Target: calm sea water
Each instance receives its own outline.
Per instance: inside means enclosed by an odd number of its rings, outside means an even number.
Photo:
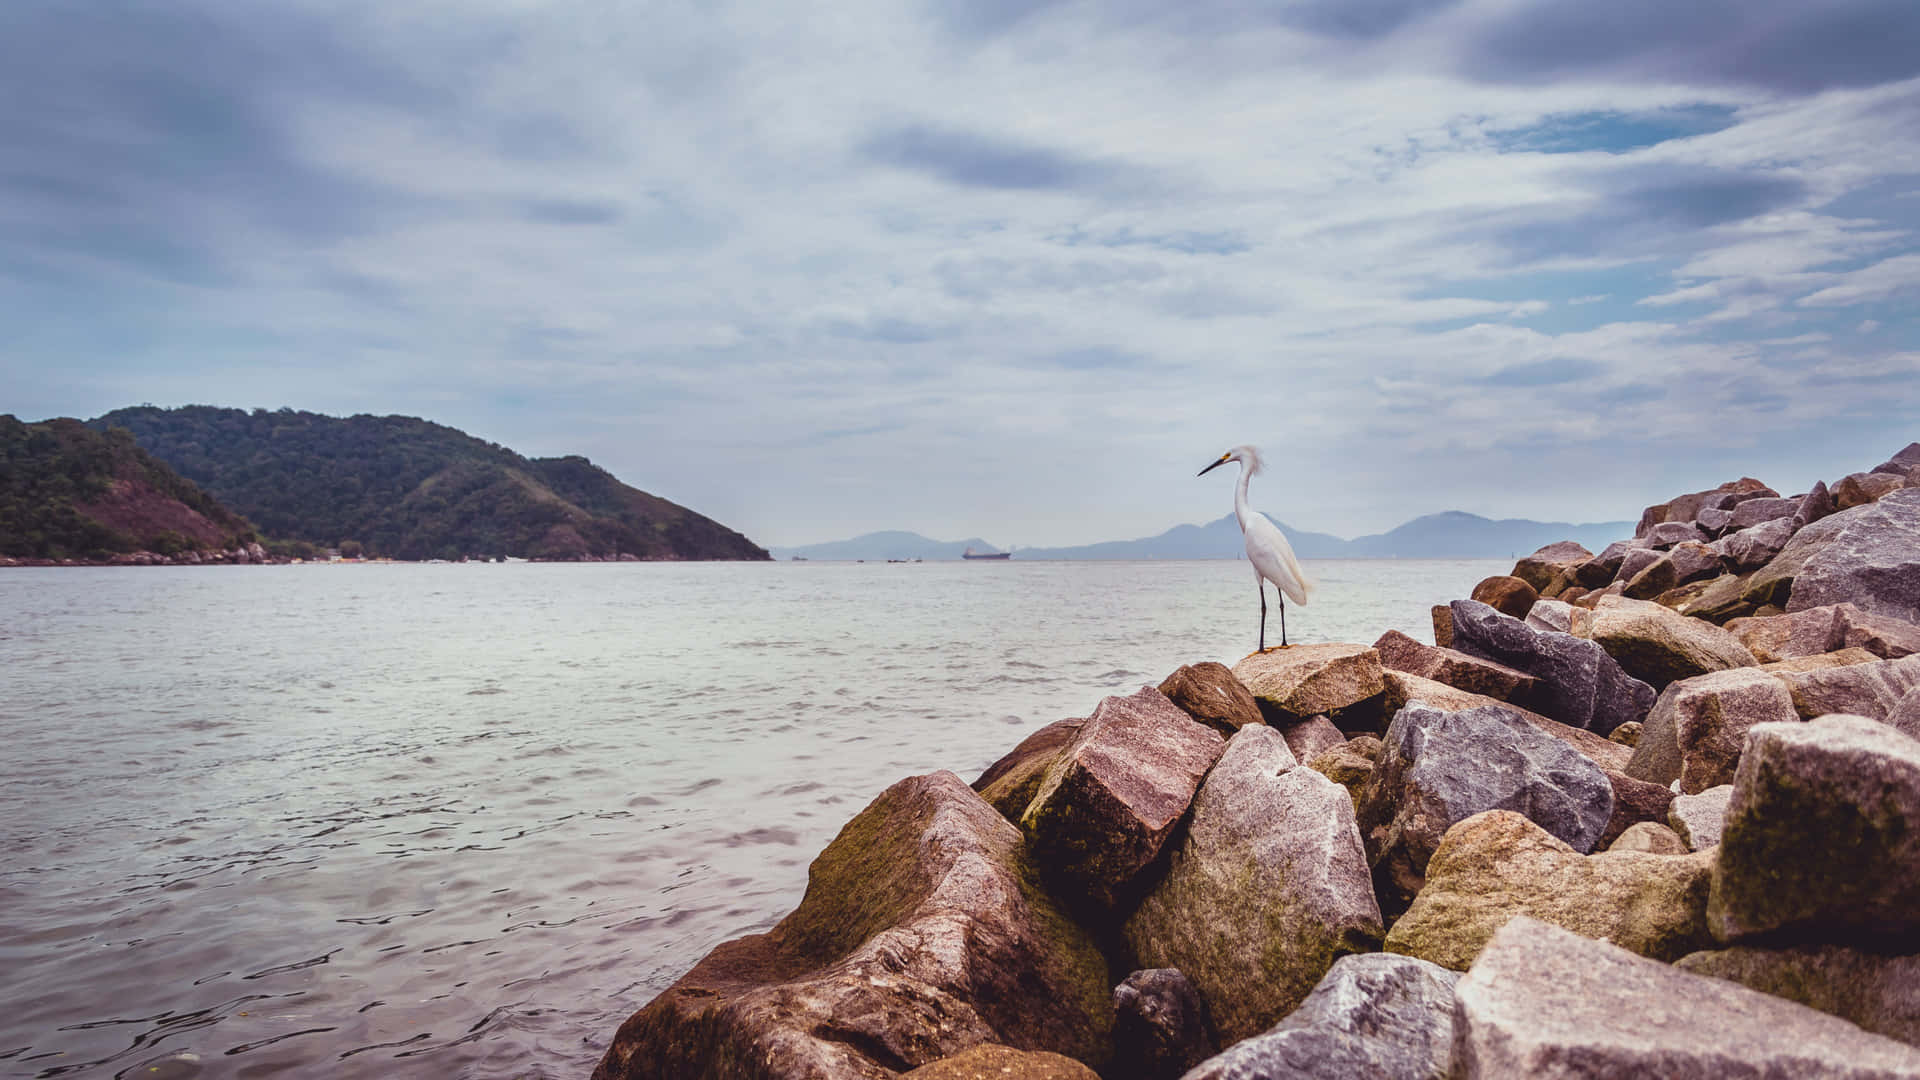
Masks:
[[[1031,730],[1157,680],[1183,661],[1234,660],[1253,648],[1259,610],[1245,562],[456,565],[0,570],[0,1077],[585,1077],[618,1023],[723,939],[767,928],[799,901],[809,860],[875,793],[902,776],[947,768],[969,779]],[[1428,604],[1461,596],[1507,562],[1313,562],[1322,590],[1288,619],[1294,640],[1371,640],[1390,626],[1429,638]]]

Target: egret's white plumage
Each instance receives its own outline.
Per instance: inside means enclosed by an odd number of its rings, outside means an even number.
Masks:
[[[1260,648],[1264,651],[1264,625],[1266,608],[1264,582],[1271,581],[1281,595],[1282,647],[1286,647],[1285,622],[1285,601],[1290,598],[1297,604],[1305,605],[1313,589],[1289,543],[1279,528],[1261,512],[1252,509],[1247,501],[1250,478],[1262,470],[1263,462],[1257,449],[1249,444],[1233,448],[1203,470],[1200,475],[1230,461],[1239,461],[1242,466],[1235,493],[1235,515],[1242,531],[1248,559],[1255,571],[1261,602]]]

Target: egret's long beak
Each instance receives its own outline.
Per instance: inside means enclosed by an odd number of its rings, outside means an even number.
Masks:
[[[1196,474],[1198,476],[1203,475],[1207,472],[1225,463],[1230,460],[1229,456],[1223,456]]]

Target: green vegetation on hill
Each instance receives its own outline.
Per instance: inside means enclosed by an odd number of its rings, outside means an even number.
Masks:
[[[23,558],[95,560],[143,549],[171,555],[187,550],[228,549],[256,539],[252,526],[140,448],[128,431],[97,431],[72,418],[25,424],[12,415],[0,415],[0,555]]]
[[[371,554],[408,559],[509,556],[564,559],[629,555],[644,559],[766,559],[766,553],[738,533],[676,504],[629,487],[583,458],[531,459],[444,425],[402,416],[338,418],[288,409],[270,411],[191,406],[173,409],[144,406],[115,411],[91,422],[96,428],[124,427],[149,451],[245,514],[271,537],[332,546],[354,541]]]

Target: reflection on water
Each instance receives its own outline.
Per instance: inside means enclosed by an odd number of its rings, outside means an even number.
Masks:
[[[1259,610],[1244,563],[497,565],[15,570],[0,573],[0,930],[0,1077],[584,1077],[617,1023],[721,940],[768,927],[800,899],[807,863],[851,815],[895,778],[947,767],[969,779],[1027,732],[1198,659],[1232,660],[1251,648]],[[1487,562],[1312,563],[1323,589],[1288,621],[1295,640],[1367,640],[1392,626],[1426,637],[1427,608],[1506,566]]]

